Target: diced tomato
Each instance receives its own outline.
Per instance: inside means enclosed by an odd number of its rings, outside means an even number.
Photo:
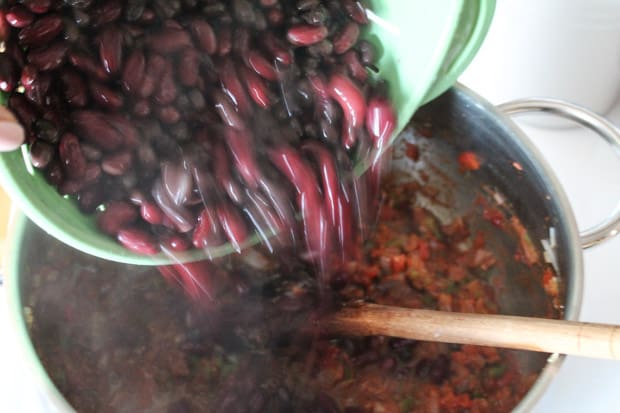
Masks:
[[[458,158],[458,162],[460,166],[463,171],[474,171],[479,169],[481,165],[480,159],[474,152],[468,151],[464,151],[459,154]]]

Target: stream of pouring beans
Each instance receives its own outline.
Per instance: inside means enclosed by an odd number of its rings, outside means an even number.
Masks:
[[[363,3],[351,0],[225,0],[8,0],[0,3],[0,36],[4,46],[0,59],[0,89],[8,95],[8,104],[26,130],[31,162],[61,194],[73,196],[83,213],[95,213],[101,230],[138,254],[174,253],[192,248],[208,249],[229,242],[238,253],[249,235],[257,232],[268,251],[291,247],[318,266],[322,274],[350,255],[374,214],[382,161],[375,152],[386,144],[395,127],[395,115],[380,82],[369,82],[375,59],[373,46],[359,36],[368,21]],[[197,288],[196,280],[207,277],[208,262],[171,266],[189,290]],[[361,177],[352,173],[355,161],[374,158],[373,167]]]

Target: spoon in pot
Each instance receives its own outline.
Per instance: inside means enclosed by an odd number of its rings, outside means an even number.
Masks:
[[[389,94],[393,105],[397,110],[398,123],[393,135],[392,142],[407,123],[417,108],[449,88],[469,63],[478,49],[489,27],[496,0],[448,0],[440,2],[429,2],[425,0],[396,1],[390,0],[373,0],[367,15],[371,23],[363,37],[378,47],[377,76],[388,81],[390,86]],[[60,195],[30,163],[27,146],[22,146],[21,150],[0,154],[0,181],[11,198],[30,219],[47,232],[64,243],[91,255],[108,260],[139,265],[158,265],[171,263],[172,259],[164,254],[144,256],[128,251],[111,238],[99,230],[93,217],[82,213],[73,200]],[[184,262],[195,261],[208,257],[215,258],[235,252],[235,248],[228,244],[207,251],[197,250],[175,255],[175,259]],[[258,243],[260,238],[254,235],[241,248]]]
[[[487,346],[606,359],[620,359],[620,326],[604,324],[515,316],[448,312],[442,311],[414,309],[373,304],[364,304],[357,306],[346,307],[321,319],[319,328],[328,334],[359,336],[381,335],[415,340]]]

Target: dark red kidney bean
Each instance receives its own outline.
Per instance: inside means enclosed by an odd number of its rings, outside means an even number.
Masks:
[[[58,151],[61,164],[66,175],[72,179],[81,179],[85,173],[86,167],[86,160],[83,154],[77,137],[71,133],[65,133],[60,139]]]
[[[151,110],[150,102],[147,99],[143,99],[136,102],[133,107],[132,113],[139,117],[145,117],[150,115],[152,111]]]
[[[60,78],[64,88],[63,92],[66,99],[69,104],[74,107],[84,107],[88,102],[88,92],[84,81],[80,74],[79,74],[73,70],[68,69],[64,69],[60,75]],[[26,67],[23,73],[26,74]],[[22,77],[22,83],[23,81],[23,75]]]
[[[195,227],[195,219],[187,208],[175,204],[169,196],[160,179],[154,185],[152,191],[152,196],[156,203],[166,216],[173,224],[178,231],[184,233],[190,232]]]
[[[360,1],[350,0],[344,0],[342,4],[351,19],[358,23],[358,24],[365,25],[369,23],[368,18],[366,12],[366,7]]]
[[[52,0],[24,0],[23,3],[30,11],[37,14],[41,14],[45,13],[49,11],[52,5]]]
[[[261,78],[253,71],[245,67],[241,67],[239,71],[242,79],[250,96],[259,107],[266,109],[272,105],[272,97],[270,96],[270,92],[267,86]]]
[[[334,38],[333,40],[334,52],[337,54],[343,54],[354,46],[357,42],[360,34],[360,30],[358,24],[354,22],[349,22],[351,23],[346,24]]]
[[[57,69],[64,63],[69,47],[68,43],[62,42],[57,42],[43,47],[30,50],[27,55],[27,59],[29,63],[35,66],[40,70],[45,71]]]
[[[150,56],[147,63],[141,84],[138,91],[138,95],[143,98],[150,97],[154,93],[161,78],[166,68],[166,60],[162,56],[154,54]]]
[[[62,167],[60,165],[57,161],[52,161],[47,168],[45,173],[47,181],[54,187],[59,187],[64,180],[64,175],[62,171]]]
[[[119,28],[115,27],[108,27],[102,33],[99,40],[99,54],[101,62],[105,70],[110,74],[114,74],[120,71],[121,66],[123,59],[123,37]]]
[[[129,148],[133,148],[137,147],[141,143],[140,134],[137,129],[135,125],[128,119],[123,115],[119,113],[107,113],[105,117],[106,122],[119,133],[120,133],[124,140],[123,145]]]
[[[19,41],[22,46],[39,46],[50,42],[56,38],[63,30],[63,22],[61,17],[55,14],[51,14],[40,18],[36,20],[28,26],[20,30],[18,37]]]
[[[190,172],[181,165],[174,164],[170,162],[164,162],[161,168],[162,183],[170,199],[177,205],[182,205],[186,203],[191,194],[193,182]]]
[[[240,23],[248,26],[253,25],[256,21],[256,13],[252,4],[247,0],[232,0],[232,9],[234,16]]]
[[[345,121],[343,125],[343,146],[347,149],[351,149],[355,143],[357,131],[363,124],[366,110],[366,104],[365,99],[360,89],[348,78],[340,74],[333,74],[327,87],[331,97],[339,103],[344,113]]]
[[[277,5],[279,1],[280,0],[260,0],[259,2],[261,6],[265,8],[269,8]]]
[[[76,51],[69,51],[68,55],[68,59],[71,64],[78,69],[94,77],[99,80],[104,81],[108,79],[108,75],[104,68],[98,64],[96,60],[86,55]]]
[[[84,156],[87,160],[92,162],[101,160],[102,156],[103,156],[101,150],[100,150],[94,146],[87,143],[81,143],[81,148],[84,155]]]
[[[272,55],[274,59],[280,62],[285,65],[290,65],[293,61],[293,56],[291,50],[277,37],[271,32],[266,32],[261,36],[261,40],[263,45],[268,52]]]
[[[295,46],[307,46],[318,43],[326,38],[328,34],[328,29],[324,26],[300,25],[296,25],[287,30],[287,40]]]
[[[10,36],[11,32],[11,27],[6,18],[6,11],[4,10],[0,10],[0,41],[4,42],[8,40]]]
[[[232,61],[227,59],[218,66],[218,70],[224,91],[233,102],[240,112],[245,115],[249,114],[251,110],[250,102],[246,92],[239,79],[237,71]]]
[[[237,253],[241,253],[241,246],[248,240],[248,231],[245,223],[242,217],[235,208],[230,205],[220,206],[215,209],[222,228],[233,248]]]
[[[280,220],[267,199],[263,197],[260,193],[246,190],[247,203],[244,207],[244,211],[255,226],[256,231],[260,233],[263,242],[267,245],[271,252],[274,252],[272,245],[282,246],[291,245],[294,241],[294,237],[287,240],[287,231],[295,227],[287,227],[284,221]]]
[[[244,181],[246,185],[252,189],[256,189],[258,185],[258,181],[262,175],[259,169],[253,151],[255,146],[252,137],[247,129],[241,130],[240,129],[228,128],[226,131],[226,142],[229,148],[233,158],[235,166],[237,171]]]
[[[239,56],[243,59],[247,58],[250,48],[251,36],[250,32],[247,28],[243,27],[238,27],[234,29],[232,50],[235,55]]]
[[[146,63],[144,53],[140,50],[134,50],[126,60],[121,79],[122,79],[122,84],[126,91],[132,94],[134,94],[140,90],[144,80]]]
[[[232,177],[229,158],[223,145],[217,144],[213,150],[214,157],[213,158],[213,171],[215,179],[220,187],[234,203],[240,205],[243,200],[243,193],[241,187],[237,181]]]
[[[177,264],[173,265],[174,272],[181,283],[187,295],[192,299],[198,301],[202,304],[208,304],[214,300],[217,293],[217,289],[214,284],[209,262],[205,261]]]
[[[28,9],[20,5],[16,5],[11,7],[7,12],[6,10],[5,18],[8,23],[12,26],[16,28],[23,28],[29,25],[34,21],[35,17]]]
[[[113,22],[117,20],[121,17],[123,9],[123,0],[107,0],[103,2],[91,12],[92,18],[92,22],[94,27],[102,26]]]
[[[52,122],[45,119],[38,119],[34,124],[33,131],[37,139],[53,144],[55,144],[59,141],[60,135],[58,126]]]
[[[121,176],[128,172],[131,167],[133,158],[131,151],[121,151],[121,152],[110,154],[103,157],[101,163],[101,167],[104,172],[109,175],[116,176]]]
[[[158,206],[153,203],[149,201],[142,201],[140,207],[140,214],[143,220],[152,225],[159,225],[163,222],[164,214]]]
[[[226,56],[231,52],[232,48],[232,30],[230,25],[221,25],[216,35],[218,41],[218,45],[217,54],[220,56]]]
[[[30,147],[30,156],[31,162],[33,166],[39,169],[45,169],[49,164],[52,160],[54,156],[54,148],[50,144],[40,140],[36,140]]]
[[[319,174],[322,180],[322,188],[325,201],[324,202],[328,217],[333,227],[337,227],[338,206],[338,201],[340,192],[339,187],[339,178],[333,156],[325,146],[315,141],[309,141],[304,144],[302,148],[305,152],[312,156],[319,170]]]
[[[13,91],[17,84],[19,77],[19,73],[18,69],[13,60],[5,54],[0,54],[0,90],[9,93]]]
[[[81,180],[86,184],[90,184],[98,180],[102,174],[102,170],[98,163],[94,162],[89,162],[86,167],[83,179]]]
[[[79,209],[84,213],[90,214],[95,212],[98,207],[102,204],[103,200],[103,192],[99,186],[91,186],[84,189],[78,193],[77,198]]]
[[[274,66],[270,63],[256,50],[251,50],[249,54],[247,61],[249,66],[259,75],[264,78],[270,81],[278,81],[278,75]]]
[[[192,87],[196,85],[198,81],[200,75],[200,71],[199,58],[198,53],[193,49],[187,49],[182,52],[179,63],[178,70],[178,76],[181,84],[188,87]]]
[[[396,115],[391,105],[386,99],[380,98],[372,98],[368,104],[366,118],[366,129],[372,138],[376,149],[379,154],[386,148],[396,127],[397,120]]]
[[[293,205],[285,189],[278,185],[274,181],[263,178],[260,181],[260,185],[261,191],[269,201],[272,207],[287,230],[292,240],[294,241],[296,237],[295,229],[296,227],[295,214]]]
[[[84,110],[74,112],[71,117],[75,128],[79,136],[106,151],[112,151],[118,148],[124,143],[124,139],[122,135],[106,121],[105,116],[101,113],[93,111],[88,111]]]
[[[177,83],[174,77],[173,69],[171,61],[166,61],[166,64],[160,80],[155,93],[154,98],[157,103],[161,105],[168,105],[174,102],[177,96]]]
[[[89,83],[91,96],[94,101],[103,107],[110,110],[116,110],[121,109],[124,105],[123,95],[119,93],[107,86],[101,83],[94,81]]]
[[[153,50],[159,53],[163,53],[164,54],[177,52],[192,46],[190,35],[185,30],[171,29],[164,29],[148,36],[147,41],[148,46]]]
[[[157,116],[159,120],[166,124],[174,124],[178,122],[181,118],[181,114],[179,113],[177,109],[172,106],[166,106],[164,107],[157,107],[155,111]]]
[[[58,184],[58,190],[61,195],[76,195],[83,190],[87,183],[80,179],[65,179]]]
[[[39,116],[37,111],[27,100],[23,95],[17,94],[12,94],[8,100],[8,106],[15,114],[25,128],[27,133],[30,132],[35,121]]]
[[[133,223],[137,219],[138,215],[135,207],[127,202],[119,201],[112,201],[107,204],[104,211],[97,216],[97,224],[100,229],[107,234],[111,235],[115,235],[123,228]]]
[[[368,73],[364,66],[363,67],[361,63],[358,55],[355,50],[350,50],[343,55],[343,61],[347,67],[350,75],[357,80],[363,83],[367,81],[368,77]]]
[[[246,127],[243,120],[235,109],[230,99],[224,92],[218,90],[212,91],[212,97],[216,110],[225,124],[229,126],[238,129],[242,129]]]
[[[25,55],[22,47],[15,42],[9,42],[5,44],[6,49],[5,53],[12,58],[15,63],[20,69],[24,67],[26,63]]]
[[[138,254],[145,255],[153,255],[159,252],[157,245],[153,237],[146,232],[138,229],[129,228],[118,231],[117,240],[127,249]]]
[[[284,15],[283,13],[280,9],[274,8],[271,9],[267,11],[267,15],[266,17],[269,24],[274,27],[277,27],[282,25],[284,21]]]
[[[210,55],[213,55],[217,50],[217,41],[216,37],[215,32],[210,24],[205,20],[200,18],[196,18],[191,21],[189,26],[192,34],[200,50],[205,52]]]
[[[52,95],[48,95],[49,90],[52,82],[51,75],[47,72],[40,72],[35,82],[31,86],[31,87],[25,90],[25,95],[30,101],[34,103],[40,107],[46,105],[46,99],[50,99]]]
[[[222,230],[219,221],[215,212],[211,207],[205,207],[199,215],[192,237],[192,242],[195,247],[203,249],[215,247],[220,245],[223,243],[222,236]]]
[[[191,245],[187,239],[182,237],[178,235],[173,234],[164,238],[161,242],[164,247],[172,251],[179,252],[187,251]]]

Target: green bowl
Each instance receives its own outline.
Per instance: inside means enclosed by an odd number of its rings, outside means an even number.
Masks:
[[[443,0],[439,2],[424,0],[373,0],[371,6],[373,11],[369,16],[372,22],[364,36],[379,47],[379,77],[389,80],[391,98],[398,113],[398,123],[394,137],[399,133],[419,106],[439,95],[450,87],[474,57],[489,27],[495,7],[495,0]],[[109,260],[131,264],[148,265],[159,265],[172,262],[167,255],[142,256],[128,251],[111,238],[99,231],[93,217],[80,212],[73,200],[60,196],[31,165],[24,146],[22,150],[0,154],[0,174],[5,191],[23,212],[35,223],[51,235],[66,244],[92,255]],[[207,256],[218,257],[235,252],[229,244],[208,251],[196,250],[179,255],[176,259],[186,262],[203,259]],[[246,244],[251,245],[258,243],[260,237],[254,236]]]

